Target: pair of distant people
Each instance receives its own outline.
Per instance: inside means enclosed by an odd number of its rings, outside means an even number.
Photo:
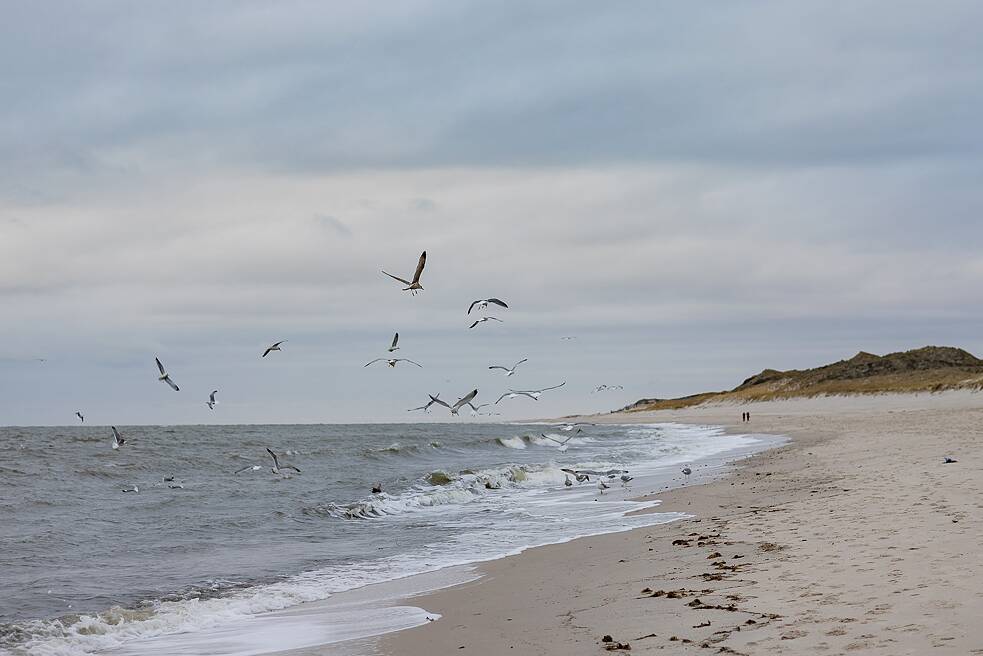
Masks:
[[[742,412],[742,422],[746,423],[751,421],[750,420],[750,412]]]

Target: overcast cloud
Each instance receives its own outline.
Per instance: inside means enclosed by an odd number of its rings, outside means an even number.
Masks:
[[[500,405],[505,419],[614,408],[643,396],[669,396],[730,387],[764,367],[807,367],[866,350],[884,352],[935,343],[982,351],[983,285],[983,129],[983,6],[973,2],[884,2],[732,2],[697,5],[665,2],[413,2],[364,5],[316,2],[22,3],[5,8],[0,47],[0,424],[70,423],[77,408],[95,424],[402,420],[432,392],[451,399],[479,386],[482,402],[496,399],[506,384],[486,366],[531,359],[512,384],[535,387],[568,381],[565,388],[540,400]],[[469,301],[491,294],[510,301],[503,322],[467,330]],[[402,356],[423,362],[425,370],[361,368],[383,353],[395,329],[401,333]],[[409,276],[422,249],[429,255],[421,296],[406,295],[378,269]],[[177,395],[155,380],[153,356],[163,359],[183,390]],[[283,352],[259,359],[266,344],[287,338]],[[599,384],[624,384],[624,393],[590,394]],[[221,403],[212,414],[203,403],[216,387]]]

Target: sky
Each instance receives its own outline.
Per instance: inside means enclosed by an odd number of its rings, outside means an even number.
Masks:
[[[883,353],[931,344],[959,346],[983,355],[983,129],[983,5],[971,1],[735,2],[227,2],[16,3],[6,7],[0,29],[0,425],[71,424],[80,409],[90,425],[408,421],[430,392],[452,401],[478,387],[480,402],[492,402],[509,387],[529,389],[567,383],[539,399],[503,400],[493,421],[615,409],[642,397],[662,398],[731,387],[764,368],[805,368],[849,357],[860,350]],[[468,304],[489,295],[505,299],[510,309],[486,312],[503,320],[469,329]],[[379,270],[409,277],[422,250],[429,254],[420,295],[412,296]],[[401,355],[424,366],[362,366],[385,352],[395,330],[400,332]],[[157,355],[182,389],[177,394],[155,379]],[[512,379],[486,368],[529,358]],[[285,339],[284,351],[260,358],[267,345]],[[214,412],[203,403],[218,388]],[[591,392],[602,383],[625,390]]]

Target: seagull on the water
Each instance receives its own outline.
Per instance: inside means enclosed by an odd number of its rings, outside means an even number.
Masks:
[[[372,490],[371,490],[373,494],[381,494],[382,492],[382,488],[381,483],[376,483],[372,486]]]
[[[210,410],[213,410],[215,405],[218,403],[214,396],[217,394],[218,390],[214,390],[209,394],[209,399],[206,403]]]
[[[606,483],[605,483],[603,479],[598,479],[598,486],[597,486],[600,494],[604,494],[604,490],[609,489],[610,486]]]
[[[155,357],[156,364],[159,370],[160,374],[158,380],[165,383],[171,387],[175,391],[179,391],[179,387],[172,381],[169,375],[166,371],[159,358]]]
[[[487,367],[491,370],[500,369],[506,372],[505,375],[507,377],[514,375],[516,368],[521,364],[529,360],[525,358],[515,363],[511,368],[503,366],[497,365]]]
[[[281,470],[288,469],[292,469],[298,473],[302,473],[300,469],[294,466],[290,465],[285,465],[281,467],[277,456],[270,448],[266,448],[267,451],[272,458],[274,464],[271,469],[272,473],[277,474],[281,474]]]
[[[479,390],[475,389],[468,394],[457,401],[454,405],[450,405],[443,401],[435,398],[434,397],[433,401],[448,408],[452,415],[458,415],[460,409],[467,405],[471,405],[472,409],[475,407],[470,403],[476,396]]]
[[[627,484],[634,478],[631,476],[626,474],[622,474],[620,478],[621,481],[623,486],[627,486]]]
[[[485,316],[473,322],[469,327],[469,329],[473,329],[475,327],[479,324],[489,321],[494,321],[503,322],[502,320],[495,317],[489,316]]]
[[[387,351],[391,353],[399,349],[398,345],[399,335],[397,331],[394,335],[391,345]]]
[[[409,409],[406,411],[412,411],[423,410],[429,414],[429,408],[436,403],[443,403],[438,399],[439,393],[436,395],[432,395],[428,394],[430,399],[426,405],[415,408]]]
[[[115,426],[111,426],[112,431],[114,437],[112,446],[113,450],[118,450],[124,443],[125,445],[125,440],[119,432]]]
[[[426,263],[426,251],[423,251],[419,259],[412,281],[409,281],[386,272],[383,269],[382,273],[406,285],[408,285],[402,291],[410,291],[414,295],[424,289],[420,284],[420,278]]]
[[[270,352],[275,351],[281,351],[280,345],[288,340],[282,340],[277,342],[276,342],[270,346],[266,349],[261,357],[265,358]]]
[[[489,298],[485,299],[480,299],[473,301],[469,307],[467,314],[470,315],[471,311],[477,306],[479,310],[486,309],[490,303],[494,304],[506,309],[509,307],[504,301],[496,298]]]
[[[133,485],[132,487],[128,488],[122,488],[122,492],[126,493],[130,492],[134,492],[139,493],[139,489],[137,485]]]
[[[75,413],[82,423],[84,423],[84,417],[81,412],[82,411],[78,411]]]
[[[387,362],[389,366],[395,368],[398,362],[407,362],[422,368],[422,365],[414,361],[408,359],[398,358],[377,358],[364,365],[364,367],[367,367],[374,363],[382,361]]]

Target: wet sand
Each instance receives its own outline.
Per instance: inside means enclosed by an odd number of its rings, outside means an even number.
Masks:
[[[655,494],[665,510],[691,513],[694,519],[539,548],[479,566],[483,579],[410,599],[404,602],[441,615],[441,620],[382,637],[366,652],[407,656],[442,654],[583,654],[630,653],[829,654],[983,654],[983,560],[978,555],[983,536],[983,394],[952,392],[946,394],[813,399],[599,417],[591,421],[708,423],[727,426],[732,432],[775,433],[792,437],[791,443],[743,461],[723,480]],[[751,424],[739,422],[744,410],[751,411]],[[959,460],[942,465],[944,455]]]

